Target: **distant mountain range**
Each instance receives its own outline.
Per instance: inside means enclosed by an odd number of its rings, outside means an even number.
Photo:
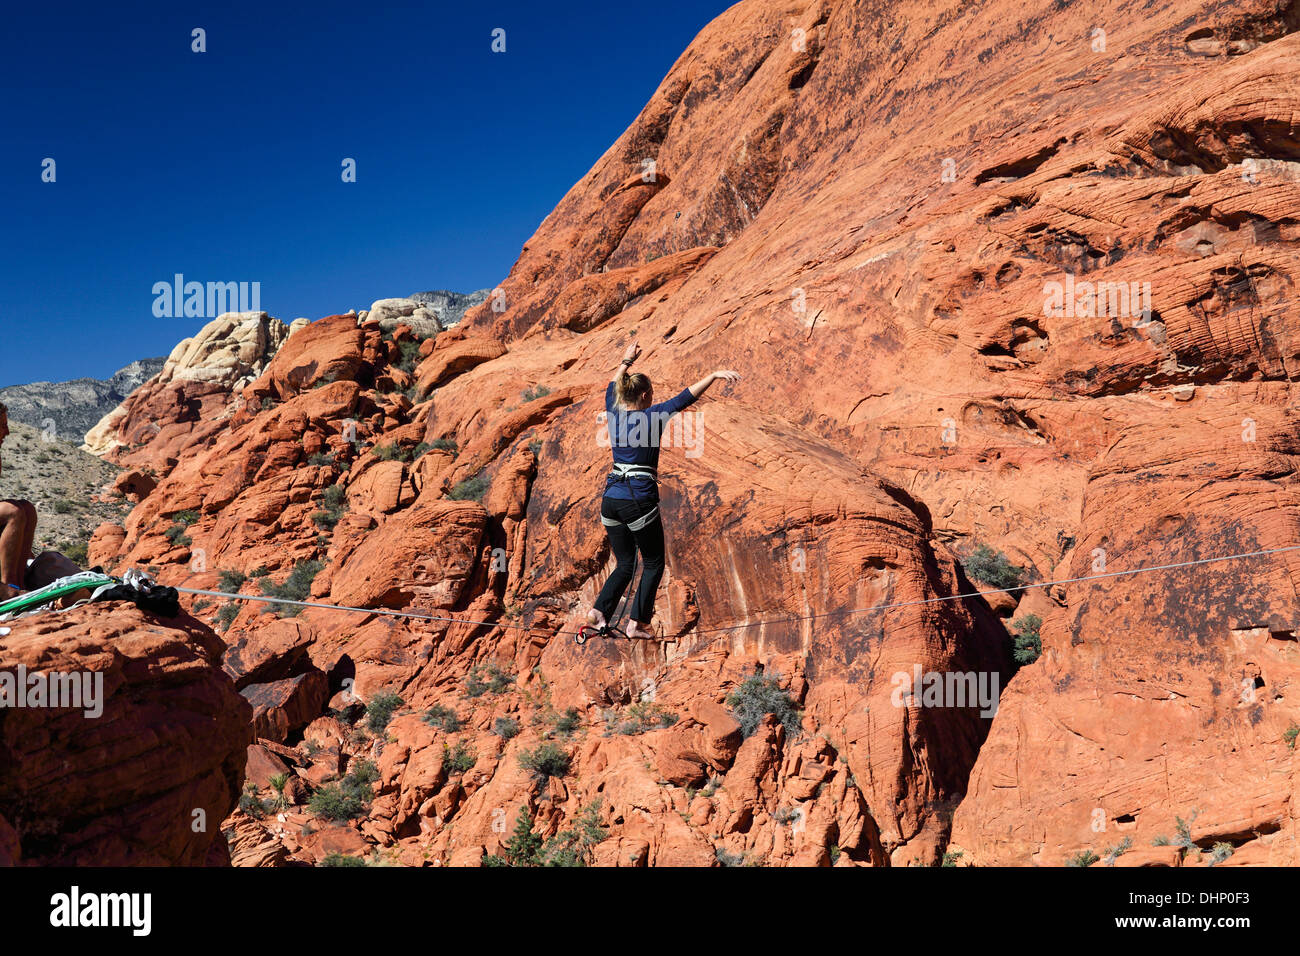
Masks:
[[[483,289],[465,294],[441,290],[436,290],[411,294],[408,298],[438,313],[442,324],[447,327],[457,324],[469,309],[485,301],[489,296],[490,290]]]
[[[62,382],[39,382],[0,388],[0,401],[7,405],[11,421],[20,422],[44,431],[52,423],[59,439],[79,445],[85,433],[105,415],[122,403],[129,394],[159,371],[165,362],[163,356],[134,361],[105,380],[83,378]]]

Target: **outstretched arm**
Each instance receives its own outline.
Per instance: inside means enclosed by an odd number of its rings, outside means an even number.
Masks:
[[[737,372],[729,370],[717,370],[689,387],[692,397],[698,399],[714,382],[719,381],[735,382],[741,379]]]
[[[621,362],[614,374],[612,381],[617,382],[627,371],[639,356],[641,352],[640,346],[635,341],[630,343],[625,352]]]

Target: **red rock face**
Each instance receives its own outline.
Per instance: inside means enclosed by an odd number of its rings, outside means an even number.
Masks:
[[[74,707],[25,706],[0,708],[0,842],[0,859],[7,864],[75,866],[142,865],[198,865],[229,860],[219,826],[238,801],[251,734],[249,709],[217,666],[224,646],[207,627],[186,616],[172,621],[155,618],[129,605],[94,604],[56,614],[24,618],[6,625],[10,632],[0,638],[0,682],[8,675],[73,675],[89,693]]]
[[[1059,585],[976,600],[957,560],[986,543],[1041,582],[1295,545],[1296,444],[1289,369],[1300,366],[1292,317],[1300,235],[1300,44],[1294,10],[1274,2],[1022,7],[740,2],[707,27],[673,67],[641,115],[549,215],[491,298],[402,367],[403,342],[351,317],[331,317],[293,335],[227,420],[207,423],[118,534],[107,528],[95,541],[121,565],[155,564],[166,582],[212,588],[220,571],[270,571],[242,586],[283,585],[297,562],[320,561],[310,598],[457,619],[426,621],[306,609],[291,635],[273,615],[242,609],[228,631],[242,666],[267,673],[263,731],[297,756],[285,764],[306,791],[376,766],[367,804],[343,824],[305,828],[301,805],[270,824],[239,813],[229,822],[236,858],[259,864],[377,851],[401,863],[473,864],[502,853],[522,809],[546,837],[571,831],[589,810],[605,833],[589,854],[600,865],[870,864],[1050,864],[1131,841],[1127,862],[1200,864],[1213,844],[1232,844],[1232,862],[1294,863],[1289,737],[1300,715],[1287,701],[1297,617],[1291,554]],[[601,441],[604,382],[633,336],[660,399],[721,366],[745,375],[736,387],[715,386],[666,445],[660,465],[669,558],[656,621],[670,643],[572,643],[570,636],[610,567],[597,507],[609,453]],[[897,693],[915,671],[973,677],[1002,692],[998,715]],[[738,739],[733,694],[760,666],[801,715],[763,717]],[[308,703],[328,694],[355,713],[384,690],[403,699],[390,723],[310,718]],[[1007,624],[1041,616],[1042,658],[1012,674]],[[527,761],[551,744],[568,758],[567,772],[538,776]],[[1190,822],[1190,847],[1151,847],[1179,817]]]

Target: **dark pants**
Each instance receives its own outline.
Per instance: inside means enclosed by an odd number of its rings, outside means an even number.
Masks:
[[[636,555],[639,550],[643,567],[639,586],[631,607],[630,620],[648,624],[653,616],[656,593],[665,569],[665,550],[662,524],[657,516],[650,524],[635,533],[623,524],[605,527],[617,565],[605,582],[595,604],[608,622],[612,622],[614,612],[622,595],[632,580]],[[634,521],[657,506],[658,502],[640,503],[635,501],[603,497],[601,515],[625,522]]]

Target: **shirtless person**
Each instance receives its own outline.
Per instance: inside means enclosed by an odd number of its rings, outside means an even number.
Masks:
[[[28,501],[15,499],[0,500],[0,601],[5,601],[22,593],[28,560],[33,557],[32,548],[35,535],[37,516],[35,506]],[[9,433],[6,406],[0,402],[0,446]]]

